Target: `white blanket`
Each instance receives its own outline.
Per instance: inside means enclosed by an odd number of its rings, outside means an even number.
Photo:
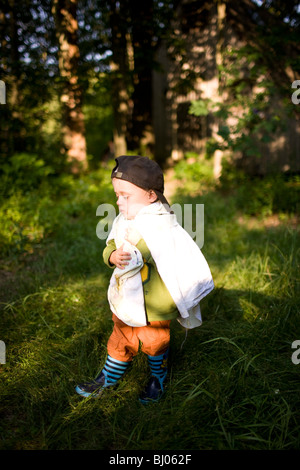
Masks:
[[[130,224],[138,230],[145,241],[155,262],[159,273],[177,307],[180,314],[179,322],[186,328],[193,328],[201,325],[202,321],[200,306],[200,300],[204,297],[214,288],[214,284],[209,267],[200,249],[191,237],[177,222],[176,215],[169,213],[159,201],[140,210],[134,220],[126,220],[123,214],[119,214],[115,220],[107,240],[114,239],[118,249],[123,244],[126,229]],[[108,299],[112,310],[122,321],[132,326],[141,326],[146,325],[146,318],[142,282],[139,271],[142,267],[141,258],[137,253],[131,267],[135,270],[134,275],[130,274],[130,266],[123,275],[115,270],[111,278],[108,293]],[[137,248],[126,244],[126,251],[133,250],[138,253]]]

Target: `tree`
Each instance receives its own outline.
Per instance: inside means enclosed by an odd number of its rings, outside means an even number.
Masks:
[[[54,47],[54,25],[48,0],[10,0],[1,4],[0,21],[0,76],[6,85],[6,104],[0,108],[0,149],[1,157],[7,161],[14,153],[27,152],[34,154],[41,153],[45,156],[47,145],[44,134],[41,129],[48,116],[45,106],[55,92],[54,87],[56,72],[56,60],[52,51]]]
[[[72,173],[77,173],[86,169],[88,165],[87,160],[85,132],[84,118],[82,110],[82,100],[83,96],[78,74],[78,64],[80,55],[77,40],[78,24],[76,16],[77,4],[77,0],[53,0],[52,8],[52,12],[55,19],[57,40],[59,45],[59,68],[61,80],[61,93],[60,98],[62,109],[62,153],[66,155],[71,167]]]
[[[153,87],[153,71],[159,68],[155,55],[162,38],[171,26],[170,18],[173,14],[173,7],[177,2],[150,0],[146,0],[137,4],[134,0],[125,0],[121,2],[110,0],[105,3],[107,8],[109,21],[109,31],[108,35],[112,54],[110,62],[110,71],[115,128],[114,132],[115,154],[125,153],[127,146],[130,151],[137,151],[148,152],[155,155],[155,137],[153,127],[153,95],[155,91]],[[104,12],[103,4],[99,2],[102,12]]]
[[[112,90],[112,99],[114,114],[114,151],[116,155],[126,154],[127,150],[127,143],[126,139],[129,113],[129,85],[130,81],[129,72],[128,41],[128,4],[126,0],[119,2],[115,0],[111,0],[110,4],[111,6],[109,13],[109,22],[111,33],[111,40],[112,58],[110,62]]]
[[[235,0],[217,1],[215,10],[210,16],[218,25],[216,38],[215,51],[212,57],[215,64],[214,80],[219,85],[212,97],[205,96],[206,87],[205,78],[202,83],[200,101],[196,101],[190,109],[191,113],[198,116],[209,116],[213,124],[211,138],[207,140],[207,153],[214,156],[219,168],[215,176],[220,176],[220,161],[222,157],[231,158],[235,165],[244,169],[247,173],[260,174],[282,168],[296,171],[299,166],[297,162],[299,143],[298,108],[291,103],[291,85],[299,75],[299,14],[296,9],[296,2],[291,6],[284,8],[284,2],[268,0],[260,6],[250,0],[239,1]],[[186,2],[195,9],[202,1]],[[201,45],[201,34],[198,41]],[[207,66],[203,67],[204,74]]]
[[[133,87],[132,100],[133,104],[132,117],[130,124],[129,144],[131,149],[139,148],[144,142],[146,145],[153,141],[152,116],[152,72],[154,65],[154,52],[155,48],[154,41],[154,35],[153,0],[145,0],[139,4],[138,9],[136,2],[130,0],[130,13],[132,32],[132,39],[134,66],[133,77]]]
[[[13,151],[21,151],[23,142],[22,134],[22,129],[24,129],[24,117],[22,111],[22,96],[21,85],[22,81],[21,77],[22,73],[21,68],[19,47],[20,43],[20,38],[18,34],[18,24],[19,16],[17,11],[17,7],[14,0],[10,0],[4,7],[1,12],[1,32],[2,72],[3,74],[1,78],[5,79],[6,85],[8,89],[8,107],[3,111],[10,119],[12,124],[11,128],[7,120],[2,126],[2,149],[7,154]],[[8,49],[6,56],[4,52],[6,48]],[[9,138],[9,130],[11,133],[11,138]]]

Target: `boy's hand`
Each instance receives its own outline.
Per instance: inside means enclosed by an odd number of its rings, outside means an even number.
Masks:
[[[112,252],[111,256],[110,254],[109,262],[114,265],[118,268],[123,269],[126,267],[124,266],[129,264],[127,261],[131,259],[131,257],[130,253],[126,252],[123,251],[123,244],[120,248]]]
[[[136,246],[139,241],[142,237],[139,231],[136,229],[132,227],[130,227],[126,230],[125,239],[133,245]]]

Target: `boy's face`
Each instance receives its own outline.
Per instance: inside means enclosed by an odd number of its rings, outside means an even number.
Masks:
[[[117,197],[117,204],[121,213],[128,219],[133,219],[136,215],[143,207],[148,205],[155,201],[157,197],[154,191],[147,191],[127,181],[115,178],[113,178],[112,181],[113,187]]]

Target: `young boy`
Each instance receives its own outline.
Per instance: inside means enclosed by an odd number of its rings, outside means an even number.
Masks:
[[[114,328],[107,345],[108,354],[105,365],[100,374],[93,381],[77,385],[76,392],[85,397],[100,395],[105,388],[116,384],[137,354],[140,346],[142,351],[147,355],[151,373],[150,380],[139,398],[143,404],[159,400],[164,390],[163,384],[167,374],[167,362],[170,339],[170,321],[176,317],[185,328],[192,328],[202,323],[199,301],[215,287],[206,261],[197,245],[187,233],[178,223],[164,195],[164,183],[163,172],[157,163],[143,156],[121,156],[116,159],[116,165],[112,172],[112,181],[120,213],[115,219],[103,253],[104,262],[114,270],[108,290],[108,299],[113,315]]]

